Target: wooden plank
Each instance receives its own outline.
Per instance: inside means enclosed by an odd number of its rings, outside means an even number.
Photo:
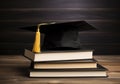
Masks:
[[[31,9],[31,12],[30,9],[24,11],[24,8],[23,11],[19,11],[19,9],[15,11],[1,11],[0,17],[1,19],[0,18],[1,22],[3,20],[13,20],[20,19],[18,20],[25,19],[29,19],[33,20],[34,19],[84,19],[82,20],[87,19],[106,19],[119,20],[120,16],[118,15],[120,15],[120,11],[117,11],[120,9],[115,10],[117,9],[112,10],[114,9],[109,10],[111,9],[106,10],[108,9],[104,10],[105,9],[101,10],[97,9],[93,10],[89,9],[90,10],[68,10],[70,9],[66,10],[68,9],[64,10],[65,9],[61,10],[57,9],[59,10],[47,10],[47,12],[44,8],[44,10],[36,10],[36,11]]]
[[[120,55],[103,55],[93,56],[99,60],[97,61],[102,60],[104,60],[104,63],[106,63],[104,66],[108,66],[107,65],[108,62],[108,65],[111,60],[111,67],[108,67],[108,69],[113,67],[115,71],[109,71],[109,77],[107,78],[29,78],[28,75],[28,68],[30,64],[30,61],[26,60],[26,58],[25,58],[21,55],[12,55],[14,56],[6,55],[1,55],[0,58],[1,56],[0,63],[2,60],[2,64],[1,62],[0,67],[3,67],[0,70],[0,83],[8,84],[10,83],[17,84],[15,83],[20,84],[29,84],[27,83],[31,84],[35,83],[36,84],[42,83],[43,84],[58,84],[56,83],[65,84],[80,84],[78,83],[87,84],[94,84],[92,83],[103,84],[101,83],[106,84],[119,84],[120,80],[120,69],[116,68],[114,68],[114,64],[115,60],[118,59],[118,60],[120,59]],[[118,66],[120,62],[118,61],[116,63]],[[5,62],[6,64],[4,67]],[[7,72],[12,72],[10,73]],[[101,63],[103,63],[102,61]],[[116,71],[117,70],[119,71]]]
[[[110,7],[108,8],[116,7],[120,7],[119,4],[119,0],[113,1],[115,0],[37,0],[33,1],[35,0],[28,1],[30,0],[21,1],[11,0],[13,1],[6,0],[2,0],[0,4],[0,8],[29,8],[33,7],[35,8],[39,7],[44,8],[60,8],[65,7],[63,8],[69,7],[67,8],[72,7],[88,7],[86,8],[95,7],[100,7],[98,8],[103,7]],[[108,3],[109,1],[109,5],[107,5]]]
[[[13,32],[11,31],[11,32],[8,31],[7,33],[7,29],[6,32],[1,32],[1,36],[0,35],[1,43],[3,43],[3,46],[5,43],[8,43],[9,44],[10,41],[12,43],[13,42],[13,44],[15,43],[16,44],[16,43],[33,43],[34,40],[34,37],[35,37],[35,32]],[[15,42],[17,42],[15,43]]]
[[[116,12],[120,12],[116,10],[119,10],[119,8],[113,8],[115,7],[111,8],[99,8],[95,7],[91,8],[82,8],[78,7],[74,8],[75,7],[70,7],[68,8],[10,8],[4,9],[6,8],[0,8],[0,12],[5,12],[5,13],[9,11],[10,12],[26,12],[24,11],[28,12],[32,12],[30,11],[35,12],[45,11],[43,12],[48,11],[66,11],[64,12],[69,11],[86,11],[91,12],[89,11],[95,12],[96,11],[101,12],[99,11],[104,12],[111,12],[115,11]]]
[[[65,20],[54,20],[50,19],[52,20],[45,19],[47,20],[37,19],[32,19],[34,20],[30,19],[32,20],[28,19],[24,20],[26,19],[22,20],[7,20],[0,22],[1,26],[0,24],[0,32],[8,31],[12,32],[10,31],[17,31],[15,32],[20,31],[24,31],[19,29],[19,28],[24,27],[33,26],[39,24],[37,23],[46,22],[67,22],[70,21],[68,22],[73,21],[78,21],[78,19],[73,19],[67,20],[63,19]],[[110,21],[112,20],[86,20],[87,22],[97,29],[98,29],[98,31],[104,32],[102,31],[109,32],[119,32],[120,30],[119,25],[120,27],[119,23],[120,25],[120,21],[116,20]]]
[[[109,72],[109,78],[120,78],[120,72]]]
[[[23,55],[24,51],[24,49],[7,49],[5,50],[0,50],[0,54],[3,55]]]

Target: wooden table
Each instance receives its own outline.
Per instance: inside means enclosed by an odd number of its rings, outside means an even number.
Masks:
[[[23,56],[21,55],[1,55],[0,58],[0,84],[120,84],[120,55],[102,55],[94,56],[94,57],[99,63],[100,64],[107,68],[109,70],[108,75],[109,73],[109,77],[107,78],[29,78],[28,73],[29,75],[29,71],[30,61]]]

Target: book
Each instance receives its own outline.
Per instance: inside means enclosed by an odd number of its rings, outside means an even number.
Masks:
[[[100,65],[99,64],[97,68],[92,68],[86,69],[86,68],[72,69],[57,69],[59,70],[51,69],[30,69],[30,73],[29,76],[32,77],[107,77],[107,69],[103,67]]]
[[[30,50],[26,49],[25,50],[24,56],[30,59],[35,62],[46,61],[52,61],[67,60],[71,60],[86,59],[93,59],[93,51],[91,50],[70,50],[66,51],[68,50],[64,51],[49,51],[38,53],[34,53]]]
[[[86,59],[84,60],[75,60],[61,61],[57,61],[43,62],[33,62],[32,64],[34,69],[66,69],[79,68],[97,68],[97,61],[93,59]]]

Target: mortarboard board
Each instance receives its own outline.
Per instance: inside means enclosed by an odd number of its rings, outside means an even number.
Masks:
[[[75,21],[73,22],[69,22],[59,23],[44,25],[43,24],[40,28],[40,32],[44,34],[45,35],[42,47],[42,50],[64,50],[68,49],[66,50],[71,49],[80,49],[81,47],[79,36],[79,32],[82,31],[94,30],[96,29],[85,21]],[[30,27],[22,28],[23,29],[35,32],[37,27],[38,26],[34,26]]]

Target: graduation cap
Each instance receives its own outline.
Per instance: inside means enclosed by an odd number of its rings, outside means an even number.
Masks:
[[[45,35],[43,43],[42,47],[41,45],[42,50],[61,50],[76,49],[80,49],[81,47],[79,36],[79,32],[82,31],[94,30],[96,29],[85,21],[73,21],[75,22],[71,22],[57,23],[52,24],[50,23],[51,24],[47,23],[43,23],[41,26],[41,24],[39,25],[40,29],[40,33],[43,33]],[[21,28],[23,29],[31,31],[36,32],[36,28],[38,27],[34,26],[32,27]]]

